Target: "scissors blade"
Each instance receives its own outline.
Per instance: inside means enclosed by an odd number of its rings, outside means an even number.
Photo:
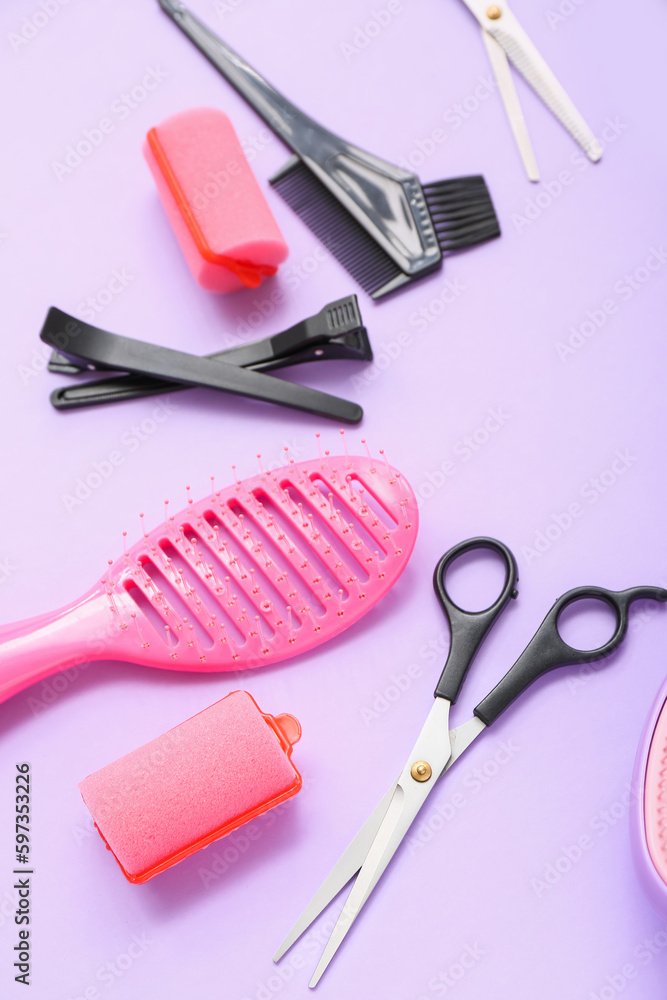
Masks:
[[[470,746],[473,742],[488,726],[476,716],[474,716],[463,724],[450,731],[451,755],[444,769],[441,773],[440,777],[442,777]]]
[[[483,28],[500,44],[516,67],[552,112],[583,149],[594,163],[602,156],[602,147],[576,107],[511,11],[503,3],[501,16],[491,21],[485,14],[481,21]]]
[[[278,962],[361,868],[379,829],[393,797],[399,781],[395,781],[367,821],[321,885],[286,936],[273,957],[273,962]],[[441,778],[486,728],[478,717],[473,717],[465,723],[450,731],[451,756],[440,774]]]
[[[482,35],[511,129],[529,180],[533,182],[538,182],[540,176],[534,152],[509,66],[507,56],[504,49],[486,30],[482,28]]]
[[[421,808],[443,772],[451,756],[451,747],[448,726],[450,702],[446,699],[436,697],[435,702],[410,756],[396,784],[391,800],[328,942],[309,985],[314,988],[326,969],[370,895]],[[426,762],[430,768],[430,777],[426,780],[418,780],[412,777],[412,766],[418,762]]]
[[[273,962],[278,962],[349,881],[360,869],[378,831],[395,791],[398,782],[394,782],[379,804],[319,888],[289,932],[273,957]]]

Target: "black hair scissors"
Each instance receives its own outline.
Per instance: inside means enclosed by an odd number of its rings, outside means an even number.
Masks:
[[[434,572],[434,588],[450,625],[451,641],[448,658],[435,690],[435,702],[414,747],[400,775],[301,915],[274,957],[277,962],[351,878],[358,874],[310,984],[316,985],[375,886],[436,783],[481,734],[539,677],[556,667],[591,662],[609,656],[623,640],[627,632],[629,606],[634,600],[648,599],[667,602],[667,589],[647,586],[616,592],[592,585],[572,589],[557,600],[519,658],[491,692],[476,706],[472,719],[449,731],[449,708],[455,703],[470,667],[484,639],[511,599],[516,598],[517,566],[510,549],[493,538],[476,537],[456,545],[441,558]],[[451,600],[446,588],[446,572],[457,558],[475,549],[486,549],[498,553],[505,563],[505,580],[501,594],[491,606],[480,612],[466,612]],[[605,602],[616,614],[615,632],[605,644],[593,650],[577,650],[563,640],[558,630],[559,619],[565,609],[576,602],[591,598]]]

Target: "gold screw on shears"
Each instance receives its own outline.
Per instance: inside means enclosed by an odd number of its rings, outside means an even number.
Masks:
[[[432,774],[432,769],[428,762],[422,761],[416,761],[411,768],[411,775],[414,780],[421,782],[428,781]]]
[[[502,12],[501,8],[495,5],[491,5],[486,11],[486,15],[489,19],[494,20],[498,19],[502,16]]]

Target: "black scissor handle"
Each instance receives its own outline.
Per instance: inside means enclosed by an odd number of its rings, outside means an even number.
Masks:
[[[556,601],[526,648],[515,663],[487,697],[474,709],[474,713],[488,726],[495,721],[506,708],[540,676],[556,667],[592,662],[609,656],[623,640],[627,632],[629,606],[634,600],[650,599],[667,603],[667,590],[655,587],[637,587],[617,592],[594,586],[584,586],[569,591]],[[579,650],[565,642],[558,631],[558,621],[565,608],[583,599],[595,599],[603,601],[614,610],[616,617],[616,626],[614,634],[605,644],[593,650]]]
[[[463,541],[450,549],[440,560],[434,572],[434,588],[450,625],[451,639],[449,654],[435,691],[435,696],[445,698],[453,704],[456,700],[471,664],[485,637],[506,606],[509,600],[517,597],[516,583],[518,579],[517,565],[512,552],[501,542],[489,537],[480,536]],[[448,569],[455,560],[464,554],[477,549],[486,549],[498,553],[505,563],[506,575],[502,591],[496,601],[486,609],[476,612],[469,612],[459,607],[450,597],[446,588],[445,578]]]

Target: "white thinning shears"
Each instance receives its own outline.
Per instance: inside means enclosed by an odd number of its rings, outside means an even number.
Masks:
[[[569,132],[593,162],[599,161],[603,148],[578,110],[506,3],[490,4],[484,0],[464,0],[465,4],[478,20],[482,28],[482,35],[503,102],[527,175],[531,181],[539,181],[539,171],[525,121],[514,85],[508,61],[508,57],[547,106]]]

